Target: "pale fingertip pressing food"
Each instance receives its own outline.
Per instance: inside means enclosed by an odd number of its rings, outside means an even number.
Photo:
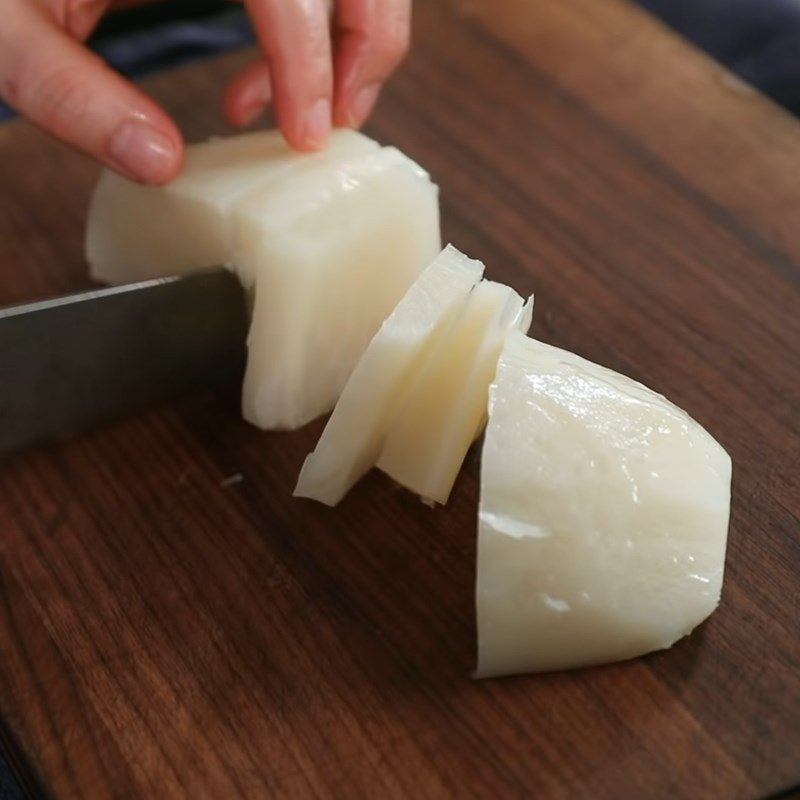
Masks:
[[[671,646],[711,614],[719,602],[723,577],[730,502],[731,457],[697,422],[660,395],[626,377],[569,353],[515,333],[507,339],[490,392],[489,417],[482,454],[477,571],[478,677],[524,672],[556,670],[625,659]]]
[[[384,323],[367,348],[352,373],[314,451],[306,458],[294,492],[296,496],[311,498],[330,505],[336,505],[347,492],[375,463],[410,380],[438,341],[446,335],[483,273],[484,265],[465,256],[449,245],[422,273]]]

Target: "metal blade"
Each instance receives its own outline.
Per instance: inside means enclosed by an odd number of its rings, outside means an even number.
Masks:
[[[236,277],[221,269],[205,272],[92,291],[0,310],[0,456],[42,440],[68,437],[125,413],[164,401],[195,388],[241,377],[244,363],[248,313],[246,297]]]

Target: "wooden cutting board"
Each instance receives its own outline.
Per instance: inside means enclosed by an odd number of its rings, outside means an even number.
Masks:
[[[566,673],[474,682],[473,584],[479,452],[471,452],[449,506],[434,512],[378,475],[370,475],[336,510],[290,498],[295,477],[322,424],[291,434],[263,434],[240,421],[236,385],[214,388],[62,445],[34,450],[0,465],[0,716],[31,787],[57,797],[325,797],[750,798],[774,795],[800,783],[800,492],[796,475],[800,469],[800,125],[643,14],[616,0],[476,0],[454,3],[432,0],[417,3],[415,48],[367,130],[420,160],[440,183],[445,237],[486,262],[491,277],[537,295],[536,335],[643,381],[687,409],[726,446],[736,466],[724,602],[707,624],[671,650],[627,663]],[[98,168],[20,123],[0,127],[0,303],[43,297],[87,285],[81,241],[86,202]],[[216,109],[224,84],[250,52],[193,65],[146,81],[195,140],[224,130]]]

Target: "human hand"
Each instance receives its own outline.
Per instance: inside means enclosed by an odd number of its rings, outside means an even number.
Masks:
[[[359,127],[370,114],[383,84],[402,60],[408,48],[410,32],[411,0],[244,0],[258,37],[262,58],[252,64],[234,79],[226,95],[225,110],[230,123],[239,126],[249,124],[272,102],[279,125],[288,141],[299,150],[314,150],[324,145],[332,124],[344,127]]]
[[[184,144],[176,124],[158,104],[112,69],[82,44],[108,9],[116,5],[132,5],[131,0],[3,0],[3,18],[0,27],[0,95],[40,127],[131,178],[148,183],[164,183],[180,172]],[[226,117],[235,125],[249,124],[272,101],[275,107],[278,123],[288,141],[299,150],[311,150],[324,146],[331,124],[358,127],[369,114],[382,84],[403,57],[409,37],[410,0],[339,0],[331,18],[326,0],[244,0],[259,39],[262,57],[233,80],[225,100]]]

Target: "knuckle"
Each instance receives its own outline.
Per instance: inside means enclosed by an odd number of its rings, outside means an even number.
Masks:
[[[17,104],[30,116],[46,128],[53,130],[60,130],[69,125],[72,120],[82,117],[91,101],[91,91],[83,71],[68,64],[60,64],[38,69],[26,70],[16,82],[14,89]]]

